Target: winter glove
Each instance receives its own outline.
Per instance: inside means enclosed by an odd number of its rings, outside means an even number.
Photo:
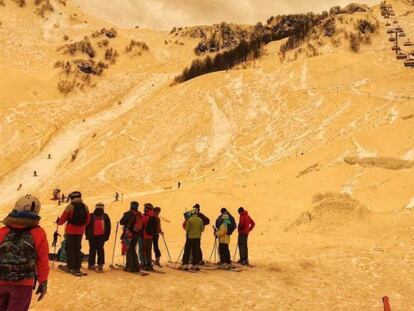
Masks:
[[[36,292],[36,295],[39,295],[38,301],[41,301],[43,299],[47,292],[47,281],[46,281],[41,284],[40,283]]]

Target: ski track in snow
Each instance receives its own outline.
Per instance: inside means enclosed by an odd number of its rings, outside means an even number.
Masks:
[[[8,175],[4,177],[0,185],[0,205],[13,201],[23,194],[37,192],[53,181],[57,170],[62,162],[68,159],[74,151],[79,148],[83,140],[90,136],[100,128],[113,119],[115,119],[126,113],[159,88],[150,86],[152,85],[160,87],[168,81],[168,77],[164,75],[156,75],[141,83],[124,98],[122,105],[115,104],[109,109],[97,114],[83,122],[71,123],[70,126],[57,135],[45,146],[41,152]],[[16,191],[17,186],[22,183],[23,187],[21,191]],[[33,176],[34,169],[38,172],[38,177]],[[52,154],[52,159],[47,159],[48,154]]]
[[[410,209],[414,208],[414,198],[412,198],[409,203],[405,206],[405,208]]]
[[[209,96],[208,95],[207,99],[210,104],[213,122],[212,127],[213,136],[210,142],[210,146],[207,158],[209,162],[214,161],[218,155],[226,149],[227,149],[231,142],[232,134],[232,127],[230,122],[224,113],[221,111],[213,97]]]
[[[377,151],[370,151],[361,146],[354,138],[353,141],[353,142],[357,150],[358,157],[363,158],[373,157],[377,157],[378,153]]]
[[[402,160],[409,161],[413,161],[414,159],[414,149],[410,149],[402,158]]]

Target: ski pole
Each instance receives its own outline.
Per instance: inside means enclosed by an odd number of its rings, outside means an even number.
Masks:
[[[210,263],[214,252],[216,248],[217,239],[215,239],[214,245],[211,253],[209,259],[209,261]]]
[[[237,243],[233,258],[234,263],[235,262],[236,256],[238,249],[238,243]]]
[[[56,224],[56,234],[57,232],[56,236],[57,237],[55,242],[54,240],[54,256],[56,256],[52,262],[52,269],[54,269],[55,262],[57,259],[57,255],[56,250],[57,244],[56,246],[58,239],[59,235],[58,234],[58,224]]]
[[[184,251],[185,246],[184,246],[181,251],[178,257],[176,262],[174,263],[177,264],[178,264]]]
[[[161,234],[163,240],[168,254],[170,261],[170,263],[172,263],[172,259],[170,254],[169,249],[167,245],[166,240],[164,236],[164,234]]]
[[[117,222],[116,230],[115,235],[114,245],[113,249],[112,260],[111,267],[114,267],[114,259],[116,247],[117,238],[119,226],[119,222]]]

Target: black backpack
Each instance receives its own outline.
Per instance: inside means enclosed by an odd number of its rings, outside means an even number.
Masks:
[[[68,221],[69,224],[76,226],[82,226],[86,224],[87,220],[87,211],[86,207],[84,203],[81,203],[73,205],[73,216]]]
[[[227,213],[229,217],[230,223],[227,228],[227,235],[232,235],[232,233],[236,230],[237,226],[235,219],[230,213]],[[222,216],[219,216],[216,221],[216,228],[219,229],[223,222]]]
[[[148,234],[151,235],[156,235],[158,232],[158,221],[156,217],[154,216],[150,216],[146,227],[145,229]]]
[[[19,229],[9,228],[10,230],[5,237],[3,241],[0,245],[0,281],[15,282],[27,279],[34,279],[36,274],[36,261],[37,257],[35,245],[33,238],[30,232],[33,228]]]

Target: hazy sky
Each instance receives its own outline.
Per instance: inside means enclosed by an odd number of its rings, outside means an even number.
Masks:
[[[179,26],[210,24],[217,23],[223,21],[239,23],[255,23],[259,21],[265,21],[269,16],[287,13],[302,13],[310,11],[319,12],[330,8],[335,5],[339,5],[344,6],[353,0],[322,0],[318,1],[312,0],[75,0],[84,10],[91,14],[123,26],[133,26],[138,25],[145,27],[160,29],[171,29],[174,25]],[[381,0],[362,0],[357,2],[371,5],[379,3]]]

